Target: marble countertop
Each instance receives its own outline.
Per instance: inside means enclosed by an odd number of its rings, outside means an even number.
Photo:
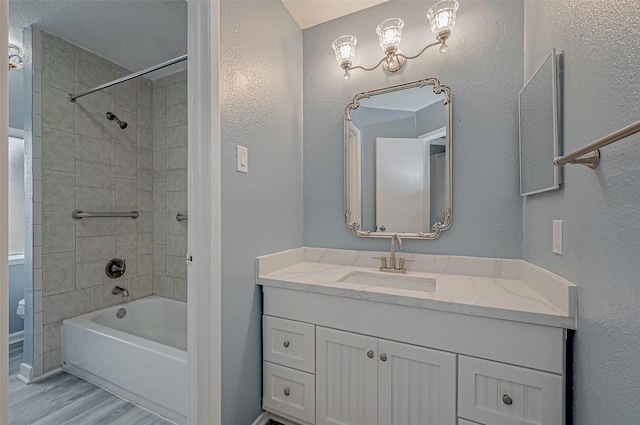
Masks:
[[[340,281],[348,274],[354,272],[378,272],[379,260],[371,259],[388,253],[378,252],[300,248],[257,258],[257,284],[262,285],[408,306],[572,329],[576,329],[577,305],[577,287],[564,279],[524,261],[482,258],[438,256],[402,253],[398,257],[414,260],[406,266],[410,271],[405,275],[417,278],[436,279],[435,292],[393,288]]]

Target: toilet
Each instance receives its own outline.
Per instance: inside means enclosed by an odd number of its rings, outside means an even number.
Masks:
[[[23,299],[21,299],[18,304],[18,309],[17,307],[16,313],[20,318],[24,319],[25,307],[25,300]]]

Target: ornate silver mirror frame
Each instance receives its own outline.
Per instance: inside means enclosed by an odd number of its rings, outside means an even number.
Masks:
[[[345,180],[344,184],[345,220],[347,226],[357,237],[367,237],[390,238],[397,233],[404,238],[415,239],[435,239],[452,224],[452,153],[451,149],[452,139],[452,98],[451,89],[435,78],[429,78],[408,83],[356,94],[352,102],[345,108],[344,123],[344,149],[345,157],[344,166]],[[376,230],[362,230],[361,213],[353,214],[354,209],[360,211],[362,207],[361,200],[359,207],[354,199],[361,199],[361,193],[354,198],[352,191],[356,186],[360,189],[361,172],[353,169],[361,167],[354,164],[350,139],[355,130],[359,135],[359,130],[352,125],[351,113],[361,105],[361,100],[368,99],[372,97],[414,88],[422,88],[426,86],[432,86],[434,94],[443,96],[446,132],[444,145],[446,154],[446,168],[444,181],[445,201],[446,207],[442,213],[442,220],[433,222],[431,226],[431,232],[415,232],[381,231],[376,226]],[[356,214],[361,218],[355,218]]]

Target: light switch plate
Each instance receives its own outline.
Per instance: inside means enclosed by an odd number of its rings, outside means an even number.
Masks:
[[[237,151],[236,155],[237,159],[237,171],[245,173],[248,173],[248,148],[241,145],[237,145]]]
[[[553,220],[553,251],[555,253],[561,255],[563,254],[563,220]]]

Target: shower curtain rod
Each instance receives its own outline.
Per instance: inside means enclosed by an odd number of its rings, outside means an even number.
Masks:
[[[72,93],[67,94],[67,99],[71,102],[75,102],[76,99],[95,92],[121,83],[169,66],[183,61],[187,60],[187,55],[186,54],[162,63],[158,65],[150,67],[112,81],[101,85],[94,88],[85,92],[75,95]]]

